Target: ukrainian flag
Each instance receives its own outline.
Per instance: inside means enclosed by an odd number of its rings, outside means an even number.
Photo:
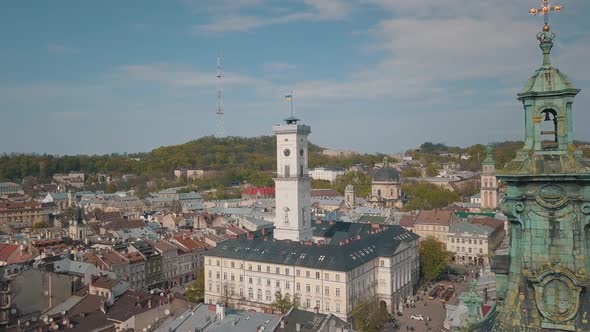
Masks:
[[[290,95],[287,95],[284,97],[286,101],[292,101],[292,94],[288,94]]]

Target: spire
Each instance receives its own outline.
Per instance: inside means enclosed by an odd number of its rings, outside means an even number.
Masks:
[[[541,8],[533,8],[528,12],[533,15],[541,14],[544,19],[544,24],[542,32],[537,34],[537,38],[540,42],[540,47],[543,53],[543,68],[551,68],[550,57],[550,52],[553,45],[553,39],[557,36],[552,32],[550,31],[549,20],[549,14],[551,11],[558,12],[564,7],[558,4],[554,5],[550,5],[549,0],[542,0]]]
[[[383,167],[385,168],[389,167],[388,166],[389,157],[388,156],[384,156],[383,161]]]
[[[493,151],[491,145],[488,145],[487,148],[487,153],[486,157],[483,161],[482,164],[487,165],[494,165],[495,163],[493,156]]]

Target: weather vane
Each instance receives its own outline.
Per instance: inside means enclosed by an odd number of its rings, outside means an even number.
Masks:
[[[547,32],[551,29],[548,23],[549,21],[549,13],[552,11],[558,12],[562,10],[563,6],[558,4],[552,5],[549,2],[549,0],[540,0],[542,1],[541,8],[534,8],[530,9],[529,13],[536,16],[538,14],[539,14],[543,15],[544,19],[544,24],[543,31]]]

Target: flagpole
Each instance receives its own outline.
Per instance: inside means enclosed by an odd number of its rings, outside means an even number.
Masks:
[[[290,106],[291,117],[293,117],[293,90],[291,90]]]

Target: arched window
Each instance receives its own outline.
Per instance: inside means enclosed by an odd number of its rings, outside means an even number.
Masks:
[[[259,289],[257,291],[257,298],[260,302],[262,299],[262,291],[263,290]]]
[[[381,196],[381,191],[379,188],[377,191],[377,195],[380,196]]]
[[[253,297],[253,288],[248,288],[248,296],[251,300]]]
[[[558,141],[557,120],[556,113],[553,109],[548,109],[541,112],[540,134],[541,144],[542,149],[556,149],[558,146]]]

